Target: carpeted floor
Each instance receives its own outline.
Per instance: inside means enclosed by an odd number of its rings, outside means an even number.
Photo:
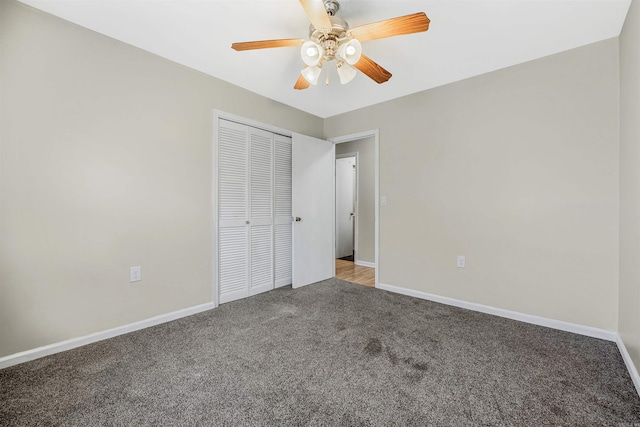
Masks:
[[[567,333],[403,296],[332,279],[297,290],[285,288],[221,306],[214,310],[41,359],[0,371],[0,425],[53,425],[76,426],[109,425],[445,425],[449,426],[520,425],[630,426],[640,422],[640,400],[614,343]]]

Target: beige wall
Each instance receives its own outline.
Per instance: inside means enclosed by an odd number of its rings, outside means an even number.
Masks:
[[[357,261],[363,261],[371,263],[375,263],[375,141],[373,137],[336,144],[336,154],[354,153],[358,152],[359,156],[358,161],[358,175],[359,197],[358,248]]]
[[[631,5],[620,39],[621,105],[620,172],[620,265],[619,332],[634,362],[636,368],[640,368],[640,4],[635,0]]]
[[[616,331],[618,316],[618,261],[619,91],[618,39],[612,39],[324,120],[326,138],[377,128],[380,132],[380,196],[387,197],[387,205],[380,208],[380,279],[382,283],[516,311]],[[456,255],[466,255],[467,268],[456,269]]]
[[[322,137],[323,120],[9,0],[1,0],[0,5],[0,94],[0,347],[0,357],[212,301],[212,109],[218,109],[305,134]],[[142,265],[142,281],[135,285],[128,282],[129,266]]]

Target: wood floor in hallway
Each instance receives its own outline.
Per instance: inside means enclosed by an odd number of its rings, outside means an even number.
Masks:
[[[375,268],[360,266],[356,265],[354,262],[336,259],[336,278],[353,283],[373,287],[375,286]]]

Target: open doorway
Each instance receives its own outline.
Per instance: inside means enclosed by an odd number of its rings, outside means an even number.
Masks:
[[[368,135],[355,135],[351,137],[344,137],[344,141],[336,141],[335,183],[336,187],[335,216],[335,243],[336,277],[343,280],[372,287],[376,285],[377,241],[377,134],[373,133]]]

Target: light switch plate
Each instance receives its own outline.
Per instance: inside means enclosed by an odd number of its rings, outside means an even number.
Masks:
[[[381,196],[380,199],[380,205],[382,206],[386,206],[387,204],[387,200],[386,196]]]
[[[465,256],[459,255],[457,257],[457,267],[460,268],[465,268],[466,261]]]
[[[130,282],[136,282],[141,281],[141,266],[130,267]]]

